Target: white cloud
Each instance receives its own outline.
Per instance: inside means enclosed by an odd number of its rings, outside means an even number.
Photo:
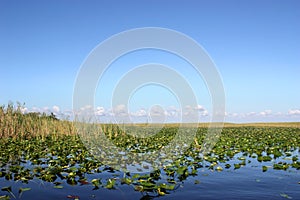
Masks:
[[[186,105],[184,109],[184,110],[183,114],[187,116],[188,115],[192,115],[193,114],[194,116],[195,112],[195,109],[191,108],[193,107],[189,105]]]
[[[250,112],[245,114],[247,115],[245,116],[256,116],[258,114],[255,112]]]
[[[128,116],[128,110],[126,106],[122,104],[115,106],[112,111],[113,111],[113,115],[116,116],[118,116],[123,117]]]
[[[200,112],[200,116],[208,116],[209,114],[207,110],[203,110],[205,111]]]
[[[151,122],[154,123],[162,123],[166,121],[167,113],[168,112],[164,110],[164,108],[158,105],[154,105],[154,107],[153,105],[149,111],[149,117]]]
[[[207,110],[201,105],[198,105],[194,108],[197,112],[198,110],[199,115],[203,117],[204,116],[208,116],[209,114]]]
[[[148,114],[146,110],[142,108],[143,109],[137,110],[139,111],[133,112],[132,111],[131,116],[138,117],[146,117]]]
[[[44,107],[43,110],[45,111],[49,111],[49,107]]]
[[[105,114],[105,108],[103,107],[98,106],[95,111],[95,115],[100,116],[104,116]]]
[[[268,116],[272,114],[272,111],[270,110],[266,110],[261,112],[258,114],[261,116]]]
[[[236,117],[240,116],[239,115],[238,113],[232,113],[231,116]]]
[[[180,109],[179,109],[174,106],[171,106],[167,108],[165,112],[165,115],[169,117],[174,117],[172,118],[177,117],[181,114],[181,113]]]
[[[291,109],[288,111],[288,115],[300,115],[300,109]]]
[[[86,105],[82,107],[79,109],[82,111],[87,111],[92,109],[92,106],[90,105]]]
[[[273,114],[275,115],[273,116],[280,116],[284,114],[281,112],[277,112]]]
[[[32,107],[31,111],[29,112],[41,112],[41,109],[37,107]]]
[[[21,107],[20,110],[22,114],[24,114],[28,112],[28,108],[25,107]]]
[[[74,112],[71,110],[65,110],[64,112],[63,110],[63,115],[70,118],[74,116]]]
[[[156,117],[165,116],[166,114],[165,110],[160,106],[157,105],[152,107],[151,108],[149,113],[151,117]]]
[[[198,105],[193,109],[200,111],[205,111],[206,110],[202,105]]]
[[[53,112],[55,113],[59,113],[60,111],[60,110],[59,106],[56,106],[56,105],[52,107]]]
[[[94,114],[98,117],[101,117],[101,120],[109,121],[122,121],[127,122],[128,120],[137,121],[145,120],[146,118],[153,122],[165,122],[197,121],[197,119],[203,120],[208,119],[211,113],[207,109],[201,105],[193,106],[187,105],[182,109],[175,106],[164,107],[158,106],[153,106],[148,110],[145,108],[141,108],[129,113],[129,111],[125,105],[121,104],[114,107],[115,108],[110,109],[99,106],[94,109],[92,106],[88,105],[80,109],[80,114]],[[300,121],[300,109],[290,109],[284,112],[273,111],[269,109],[259,112],[240,112],[242,113],[234,112],[226,112],[225,114],[226,118],[225,121],[232,122],[265,122],[296,121]],[[50,114],[52,112],[57,115],[71,119],[74,119],[74,112],[71,110],[62,110],[57,104],[52,107],[41,107],[43,108],[35,107],[30,108],[24,107],[20,108],[21,113],[37,112]]]

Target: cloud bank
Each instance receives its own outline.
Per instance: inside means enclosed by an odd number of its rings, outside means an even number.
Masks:
[[[182,108],[183,109],[173,106],[164,107],[156,105],[149,108],[140,108],[136,110],[129,110],[125,105],[121,104],[116,106],[113,108],[107,108],[100,106],[98,106],[93,109],[93,107],[88,105],[80,109],[80,112],[91,112],[96,117],[99,122],[119,122],[123,120],[127,123],[129,122],[136,123],[152,123],[163,122],[167,123],[178,122],[188,122],[188,116],[197,115],[198,117],[198,122],[209,122],[211,119],[211,112],[201,105],[198,105],[194,107],[188,105]],[[296,122],[300,122],[300,109],[296,108],[292,108],[285,112],[275,112],[269,109],[258,112],[236,113],[238,112],[225,112],[225,122]],[[20,109],[22,113],[37,112],[50,114],[51,113],[55,114],[58,118],[65,119],[74,120],[74,113],[71,109],[67,110],[63,110],[57,105],[53,105],[55,106],[42,108],[34,107],[30,108],[26,107],[23,107]],[[182,121],[183,118],[187,119],[187,121]]]

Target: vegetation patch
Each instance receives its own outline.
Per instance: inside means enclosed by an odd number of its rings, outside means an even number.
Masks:
[[[271,170],[300,170],[299,153],[300,129],[296,127],[258,127],[248,126],[224,128],[218,142],[208,155],[200,156],[200,147],[207,132],[207,127],[199,127],[194,141],[184,153],[177,159],[157,170],[144,174],[135,174],[119,171],[103,164],[92,155],[85,147],[78,136],[72,123],[68,121],[58,120],[55,116],[37,113],[33,114],[22,114],[19,109],[10,105],[6,107],[0,107],[0,180],[12,180],[27,183],[33,179],[39,179],[46,182],[51,182],[56,189],[64,189],[64,184],[75,185],[88,185],[95,190],[102,188],[113,190],[124,185],[132,185],[134,190],[146,194],[150,193],[159,196],[166,195],[180,186],[183,181],[192,176],[197,176],[200,168],[206,168],[219,173],[228,170],[237,170],[256,161],[263,172],[267,173]],[[142,131],[152,133],[158,131],[156,126],[146,128],[139,126],[127,126],[125,131],[114,124],[102,124],[102,129],[108,138],[120,147],[140,153],[145,153],[162,147],[170,142],[177,133],[178,126],[166,126],[157,133],[148,138],[140,138],[128,133]],[[2,187],[0,199],[16,198],[16,194],[12,193],[12,186]],[[26,192],[31,192],[31,188],[27,187],[18,188],[19,196]],[[99,178],[90,179],[88,174],[97,174]],[[192,127],[187,126],[183,129],[188,133]],[[290,197],[282,193],[281,197]],[[201,183],[196,179],[195,184]],[[111,175],[107,179],[107,174]]]

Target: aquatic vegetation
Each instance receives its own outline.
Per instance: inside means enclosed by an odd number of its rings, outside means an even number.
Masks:
[[[54,189],[64,189],[65,184],[74,185],[86,185],[94,190],[101,188],[113,190],[124,185],[133,186],[133,190],[146,194],[153,194],[159,196],[166,195],[179,187],[184,180],[198,175],[201,168],[205,168],[218,173],[228,170],[238,170],[243,167],[255,163],[260,166],[262,172],[267,173],[272,170],[280,170],[284,171],[300,169],[299,155],[300,137],[300,129],[295,127],[255,127],[249,126],[224,128],[218,142],[209,154],[201,156],[199,147],[202,143],[207,131],[207,127],[199,127],[194,141],[184,153],[176,159],[161,168],[150,173],[139,173],[133,174],[129,172],[117,170],[103,164],[101,160],[97,160],[82,143],[71,122],[58,120],[54,116],[50,117],[38,114],[24,115],[17,109],[0,107],[0,135],[0,180],[8,180],[19,181],[25,184],[36,179],[52,183]],[[126,131],[113,124],[101,124],[102,129],[107,137],[118,146],[139,153],[144,153],[161,148],[172,140],[178,129],[176,125],[167,125],[158,131],[156,126],[146,128],[137,126],[126,125]],[[11,186],[1,188],[2,193],[8,194],[0,197],[0,199],[16,198]],[[152,137],[141,138],[133,134],[138,132],[149,133]],[[19,197],[26,192],[31,192],[29,187],[19,187]],[[90,174],[95,174],[99,178],[90,178]],[[190,132],[190,127],[186,126],[184,130]],[[195,184],[199,184],[200,180],[195,180]],[[282,197],[289,197],[283,193]],[[80,198],[75,195],[74,199]]]

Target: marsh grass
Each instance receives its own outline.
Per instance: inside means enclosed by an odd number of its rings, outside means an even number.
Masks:
[[[164,195],[175,189],[186,179],[190,176],[197,176],[202,168],[207,168],[212,171],[236,170],[245,166],[254,163],[267,173],[272,170],[281,170],[286,174],[300,169],[300,134],[299,123],[248,124],[226,124],[217,143],[209,154],[202,157],[198,156],[208,128],[208,124],[183,124],[184,129],[188,134],[194,127],[198,128],[194,141],[184,153],[174,159],[172,163],[150,173],[133,174],[126,172],[120,173],[115,169],[105,164],[105,156],[102,161],[97,159],[83,143],[75,123],[65,120],[59,120],[52,114],[48,115],[44,113],[31,113],[23,114],[21,105],[8,104],[0,107],[0,180],[28,182],[35,178],[48,182],[52,182],[54,187],[61,188],[66,184],[74,185],[89,184],[96,189],[102,188],[113,189],[124,184],[132,185],[136,191],[148,194],[153,193],[159,195]],[[121,125],[113,124],[98,124],[92,125],[81,124],[85,131],[91,135],[98,134],[100,129],[114,145],[131,152],[144,153],[161,148],[168,144],[177,133],[179,124],[139,124],[135,125],[125,124]],[[14,197],[10,187],[5,187],[0,190]],[[89,142],[100,142],[95,140],[87,134]],[[88,175],[94,173],[100,178],[92,178]],[[110,178],[106,178],[108,174],[117,175]],[[151,135],[142,139],[139,135]],[[20,188],[21,193],[29,189]],[[103,172],[103,176],[99,175]]]
[[[60,135],[76,135],[76,130],[74,127],[72,122],[64,120],[58,120],[52,112],[50,116],[45,113],[30,113],[22,114],[22,107],[19,103],[17,106],[11,103],[6,106],[0,106],[0,138],[21,139],[26,139],[38,137],[42,139],[50,135],[53,137],[57,137]]]

